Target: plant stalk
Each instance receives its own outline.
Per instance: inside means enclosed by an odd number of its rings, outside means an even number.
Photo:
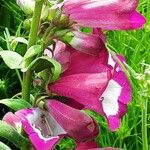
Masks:
[[[147,135],[147,99],[145,99],[144,102],[144,107],[142,111],[142,138],[143,146],[143,150],[148,150],[148,146]]]
[[[36,44],[38,31],[40,22],[42,8],[44,1],[45,0],[37,0],[35,4],[35,8],[34,9],[32,21],[31,26],[29,38],[29,42],[28,47],[29,48],[34,45]],[[32,71],[29,70],[23,74],[23,78],[22,93],[22,98],[27,101],[31,100],[30,99],[30,89],[32,78],[32,73],[33,75]]]

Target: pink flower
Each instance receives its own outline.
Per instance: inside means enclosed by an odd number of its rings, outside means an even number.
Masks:
[[[62,77],[58,81],[53,84],[48,85],[48,91],[56,93],[62,96],[65,96],[71,98],[80,103],[84,105],[85,108],[90,109],[95,109],[99,108],[98,110],[102,112],[102,107],[100,101],[99,103],[99,99],[102,94],[106,88],[108,83],[110,79],[110,71],[106,70],[99,73],[86,73],[74,74]],[[91,69],[93,68],[89,68],[89,70]]]
[[[59,62],[62,66],[63,71],[67,70],[70,59],[70,54],[71,56],[72,51],[68,51],[72,48],[69,47],[64,43],[60,41],[56,41],[55,39],[55,46],[56,44],[54,51],[50,51],[49,49],[45,49],[44,54],[50,57],[51,58],[53,58]]]
[[[68,0],[64,0],[64,11],[68,16],[69,14],[70,19],[78,23],[79,25],[84,26],[95,27],[99,27],[103,29],[112,30],[120,30],[137,29],[142,27],[145,22],[145,18],[135,10],[138,4],[138,0],[133,0],[135,1],[129,0],[115,0],[111,1],[105,0],[98,1],[100,0],[76,0],[72,1]]]
[[[89,55],[78,52],[73,53],[71,59],[69,67],[62,75],[62,77],[55,83],[48,85],[48,91],[56,93],[62,96],[69,97],[72,102],[68,102],[69,105],[73,106],[77,104],[82,109],[90,109],[95,111],[106,117],[108,121],[109,128],[114,131],[119,127],[120,123],[120,118],[125,114],[127,109],[127,105],[131,98],[131,89],[129,81],[116,62],[111,67],[111,64],[106,64],[107,60],[102,57],[108,58],[106,51],[102,51],[102,54],[106,55],[101,55],[101,53],[99,55],[103,57],[90,56]]]
[[[93,118],[90,117],[84,113],[79,110],[73,108],[64,104],[59,102],[60,101],[52,100],[48,100],[47,103],[48,110],[52,115],[54,118],[65,131],[66,131],[67,135],[68,135],[74,139],[79,142],[85,141],[93,138],[97,136],[99,132],[98,127],[96,123]]]
[[[22,125],[21,122],[20,118],[11,112],[7,112],[9,113],[6,113],[2,120],[6,122],[13,127],[19,132],[21,132]]]
[[[75,49],[84,53],[86,53],[92,55],[97,55],[100,51],[104,45],[104,44],[101,38],[98,34],[86,34],[82,32],[77,31],[73,31],[73,37],[69,42],[70,45]]]
[[[17,128],[19,124],[20,130],[22,126],[25,132],[26,132],[30,139],[32,144],[36,150],[52,150],[59,141],[65,136],[69,136],[73,138],[77,141],[80,142],[88,140],[86,139],[91,139],[95,137],[96,137],[99,132],[98,127],[95,121],[90,117],[79,110],[70,107],[55,100],[48,100],[46,104],[48,111],[37,108],[27,109],[23,109],[18,111],[14,114],[10,112],[5,115],[3,119],[3,120],[17,129]]]

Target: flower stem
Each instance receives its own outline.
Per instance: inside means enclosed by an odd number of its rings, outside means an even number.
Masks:
[[[142,111],[142,138],[143,146],[143,150],[148,150],[148,146],[147,135],[147,99],[144,99],[144,107]]]
[[[29,38],[29,42],[28,47],[29,48],[34,45],[36,44],[38,31],[39,27],[41,14],[42,8],[44,1],[45,0],[36,0],[33,16],[31,26]],[[22,93],[22,98],[27,101],[31,100],[30,99],[30,89],[32,78],[32,72],[29,70],[23,74],[23,78]],[[30,61],[32,61],[31,59]]]

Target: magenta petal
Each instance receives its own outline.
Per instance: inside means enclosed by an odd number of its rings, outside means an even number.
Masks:
[[[21,119],[17,116],[11,112],[7,112],[9,113],[6,113],[2,120],[6,122],[13,127],[17,129],[21,129],[22,125],[21,123]]]
[[[64,0],[64,8],[65,12],[69,14],[82,13],[88,13],[86,14],[90,15],[90,13],[94,13],[98,15],[98,14],[103,13],[109,12],[110,13],[117,13],[130,12],[136,9],[136,8],[138,4],[138,0],[114,0],[110,1],[88,0],[73,0],[75,1]]]
[[[99,27],[103,29],[110,30],[126,30],[137,29],[142,28],[146,21],[144,17],[139,13],[135,11],[136,12],[124,13],[120,14],[112,13],[109,14],[109,12],[104,14],[94,15],[96,13],[91,14],[91,16],[90,17],[87,13],[83,14],[80,14],[76,13],[69,17],[73,20],[74,20],[80,24],[80,25],[85,26],[95,27]]]
[[[58,136],[50,138],[46,141],[47,140],[41,139],[40,139],[38,135],[35,133],[31,133],[33,134],[29,135],[29,137],[32,142],[32,143],[36,149],[37,150],[53,150],[53,149],[58,142],[60,141],[63,136],[62,137]]]
[[[88,109],[95,109],[99,108],[99,112],[101,112],[101,103],[99,102],[99,98],[102,94],[106,87],[110,78],[110,72],[108,71],[104,72],[98,73],[89,73],[75,74],[63,77],[62,77],[55,83],[51,85],[48,85],[48,90],[51,92],[57,93],[57,94],[71,98],[82,104]]]
[[[100,28],[93,28],[93,34],[99,35],[103,42],[106,43],[106,36]]]
[[[106,119],[108,119],[108,125],[110,130],[112,131],[116,131],[116,128],[117,130],[120,126],[120,119],[115,116],[110,116]]]
[[[86,141],[88,142],[77,143],[77,145],[76,150],[86,150],[91,149],[92,150],[93,149],[94,150],[99,147],[97,143],[93,141]]]
[[[112,66],[113,70],[114,71],[118,72],[119,71],[123,71],[119,64],[112,58],[111,54],[109,54],[108,64]],[[126,60],[124,56],[119,54],[115,56],[117,56],[117,57],[121,62],[122,63],[125,65],[126,64]]]
[[[98,55],[102,46],[103,46],[103,42],[100,37],[99,35],[93,34],[86,34],[81,32],[75,31],[73,31],[74,36],[70,42],[69,44],[74,48],[77,50],[82,51],[80,52],[86,53],[92,55]]]
[[[79,142],[88,140],[97,136],[98,132],[98,127],[95,121],[90,117],[79,110],[75,109],[57,101],[53,100],[49,100],[48,102],[47,100],[47,106],[50,112],[57,121],[65,130],[69,136],[73,138]]]
[[[130,102],[131,98],[131,92],[132,94],[131,90],[131,86],[125,74],[123,73],[125,72],[120,71],[119,72],[114,74],[113,80],[117,82],[122,88],[121,93],[118,100],[124,104],[128,104]]]
[[[115,72],[113,78],[109,81],[108,85],[105,90],[101,97],[102,101],[102,105],[104,113],[108,120],[109,126],[109,128],[113,131],[114,131],[119,127],[120,123],[120,118],[126,113],[127,109],[127,105],[131,99],[131,88],[129,82],[126,77],[124,73],[121,71],[117,72]]]
[[[108,66],[107,65],[103,65],[107,63],[108,57],[107,50],[103,49],[99,54],[101,56],[90,56],[90,55],[78,52],[73,53],[70,59],[70,61],[69,68],[61,75],[63,76],[72,75],[70,74],[86,73],[98,73],[109,70]]]
[[[60,126],[57,122],[47,111],[43,111],[37,108],[33,109],[24,109],[16,112],[16,114],[21,120],[24,131],[27,133],[33,145],[36,149],[37,150],[42,150],[40,149],[47,150],[52,150],[57,143],[66,133]]]

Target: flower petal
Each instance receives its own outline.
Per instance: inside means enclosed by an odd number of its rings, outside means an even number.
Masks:
[[[94,55],[98,55],[100,51],[103,46],[104,45],[102,40],[99,35],[95,34],[86,34],[82,32],[74,31],[73,32],[74,36],[70,42],[69,44],[74,48],[75,48],[75,49],[87,54]]]
[[[31,141],[36,150],[42,150],[40,149],[47,150],[52,150],[53,148],[57,143],[66,133],[54,119],[48,112],[40,110],[41,109],[36,108],[34,109],[24,109],[16,112],[16,115],[21,118],[22,124],[25,131],[28,134]]]
[[[105,89],[107,85],[110,78],[110,72],[108,71],[104,71],[106,72],[96,73],[89,73],[75,74],[63,77],[62,77],[55,83],[50,85],[49,83],[48,87],[48,91],[56,93],[62,96],[65,96],[71,98],[84,105],[86,107],[84,108],[90,109],[99,108],[99,111],[101,111],[101,103],[99,103],[99,97],[101,96]]]
[[[22,124],[21,123],[21,119],[17,116],[11,112],[7,112],[9,113],[6,113],[2,120],[6,122],[10,125],[18,130],[21,130]]]
[[[122,12],[129,12],[135,10],[138,4],[138,0],[107,0],[100,0],[102,1],[96,0],[73,0],[75,1],[64,0],[64,9],[66,13],[70,13],[70,14],[74,13],[78,13],[85,12],[89,14],[95,12],[95,14],[110,12],[112,13],[113,12],[117,13]]]
[[[49,100],[48,102],[47,100],[47,105],[48,109],[53,116],[57,121],[65,130],[69,136],[73,138],[77,141],[79,142],[88,140],[97,136],[98,132],[98,127],[95,121],[90,117],[79,110],[75,109],[57,101],[53,100]]]
[[[63,76],[72,75],[70,74],[86,73],[98,73],[109,70],[108,66],[106,65],[108,60],[108,53],[106,49],[103,49],[99,54],[99,56],[90,56],[90,55],[78,52],[73,53],[71,57],[70,58],[70,63],[68,69],[61,75]]]
[[[125,75],[122,71],[118,71],[120,72],[115,72],[113,78],[110,80],[106,89],[102,95],[100,99],[102,100],[102,104],[103,110],[108,120],[109,126],[109,128],[113,131],[117,129],[119,127],[120,123],[120,119],[125,113],[127,109],[127,105],[131,99],[131,89],[130,84]]]
[[[73,14],[69,18],[75,21],[79,24],[83,26],[95,27],[99,27],[103,29],[110,30],[127,30],[138,29],[142,28],[146,21],[144,17],[139,13],[135,11],[134,12],[118,14],[114,13],[110,13],[108,12],[104,14],[103,13],[96,15],[95,14],[90,12],[90,15],[86,13],[82,13],[82,14],[79,13]]]

